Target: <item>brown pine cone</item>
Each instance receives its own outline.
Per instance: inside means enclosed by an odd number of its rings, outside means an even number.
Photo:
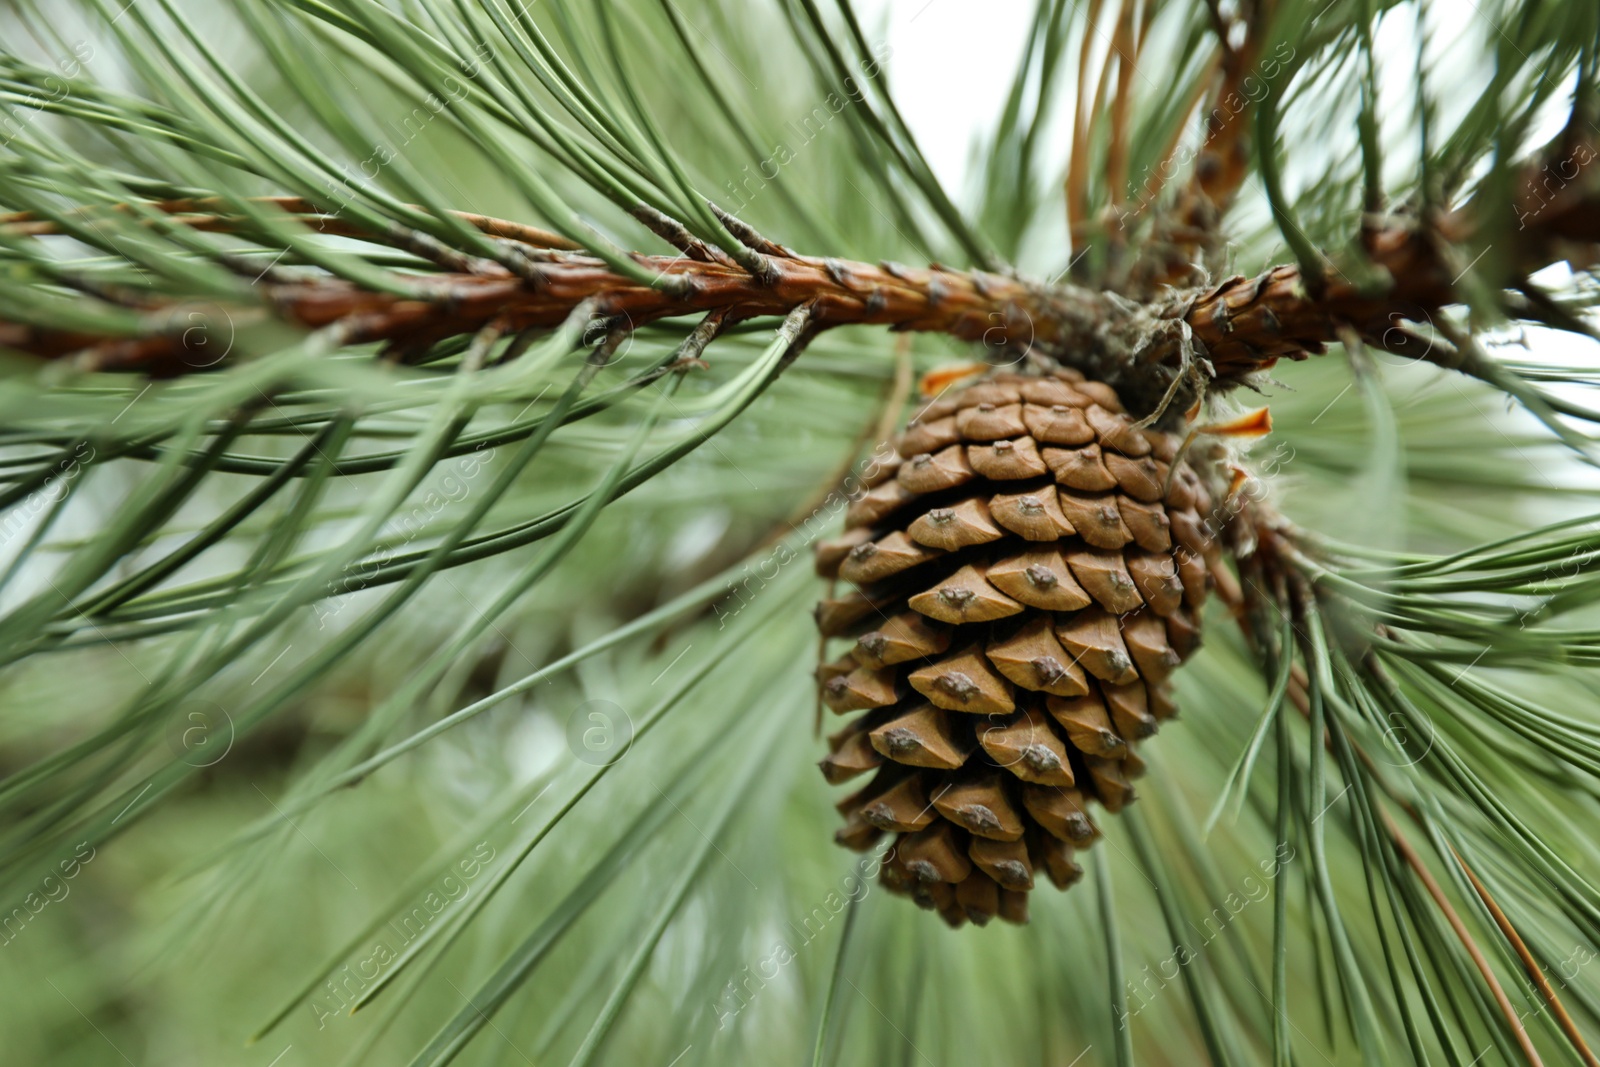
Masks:
[[[896,443],[896,458],[874,470],[848,509],[844,536],[816,545],[817,572],[855,584],[856,591],[818,604],[816,620],[825,637],[851,640],[849,652],[817,669],[823,701],[839,715],[861,712],[830,738],[822,773],[834,785],[873,771],[867,783],[840,801],[839,844],[865,851],[890,832],[898,836],[881,869],[880,882],[951,922],[1027,921],[1027,894],[1038,871],[1061,889],[1082,877],[1074,853],[1094,842],[1093,802],[1115,813],[1134,796],[1130,781],[1143,771],[1134,746],[1175,713],[1166,679],[1198,645],[1200,613],[1219,556],[1201,518],[1211,510],[1206,488],[1186,463],[1171,471],[1180,441],[1168,433],[1135,428],[1112,389],[1070,370],[1042,378],[1001,373],[924,406]]]

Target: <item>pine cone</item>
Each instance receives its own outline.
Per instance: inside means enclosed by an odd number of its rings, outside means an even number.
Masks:
[[[824,637],[853,639],[849,653],[818,668],[822,699],[835,713],[863,712],[829,738],[830,755],[819,764],[831,784],[874,772],[869,782],[837,803],[845,822],[835,839],[848,848],[866,851],[888,832],[898,836],[879,873],[882,885],[938,912],[952,925],[1027,919],[1027,895],[1039,871],[1063,889],[1083,875],[1073,856],[1097,838],[1092,802],[1117,813],[1134,795],[1130,782],[1144,771],[1134,746],[1175,713],[1166,679],[1198,644],[1200,611],[1218,555],[1200,520],[1211,508],[1203,483],[1185,463],[1171,473],[1179,443],[1171,434],[1135,428],[1112,389],[1070,370],[1046,378],[1001,374],[926,405],[896,442],[897,457],[871,470],[848,509],[844,536],[817,545],[817,572],[853,583],[858,591],[820,603],[815,614]]]

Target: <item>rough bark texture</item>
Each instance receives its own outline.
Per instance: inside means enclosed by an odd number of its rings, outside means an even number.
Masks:
[[[1164,401],[1181,412],[1202,389],[1229,388],[1284,359],[1301,359],[1351,331],[1370,344],[1392,348],[1404,323],[1425,322],[1456,297],[1467,249],[1487,241],[1484,220],[1471,204],[1424,227],[1403,220],[1366,229],[1363,254],[1308,279],[1296,266],[1277,266],[1254,278],[1232,277],[1210,287],[1173,290],[1141,305],[1115,294],[1068,285],[1047,288],[1010,276],[940,267],[916,268],[799,255],[745,231],[764,269],[755,273],[690,238],[679,256],[635,256],[659,281],[642,285],[541,231],[476,216],[460,216],[481,229],[528,251],[522,271],[435,248],[442,259],[461,261],[463,269],[407,279],[416,292],[406,297],[366,290],[339,279],[264,280],[256,286],[265,309],[290,323],[313,329],[338,326],[343,343],[391,342],[399,356],[494,322],[508,330],[556,326],[586,302],[627,329],[667,318],[720,312],[731,321],[784,314],[809,304],[818,328],[856,323],[943,333],[984,345],[1004,364],[1030,357],[1078,369],[1118,390],[1133,413],[1147,414]],[[1567,183],[1546,199],[1531,167],[1517,197],[1518,230],[1495,235],[1515,280],[1553,261],[1589,255],[1600,240],[1600,197],[1587,182]],[[156,305],[151,321],[182,324],[130,339],[63,333],[0,321],[0,346],[51,358],[74,357],[87,367],[171,374],[194,369],[184,347],[191,319]],[[174,217],[200,228],[227,228],[194,203],[160,204]],[[49,232],[25,217],[0,220],[13,233]],[[1422,356],[1450,365],[1451,356],[1442,351]],[[403,245],[403,235],[387,234],[379,238]],[[286,201],[289,211],[310,206]]]

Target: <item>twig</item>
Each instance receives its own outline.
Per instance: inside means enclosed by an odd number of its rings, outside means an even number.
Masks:
[[[1537,962],[1516,930],[1492,896],[1470,867],[1452,846],[1451,852],[1500,929],[1519,957],[1530,980],[1545,999],[1573,1048],[1589,1067],[1600,1067],[1600,1061],[1590,1049]]]
[[[1088,168],[1089,134],[1093,111],[1086,111],[1089,59],[1103,0],[1090,0],[1085,17],[1085,25],[1079,51],[1071,147],[1064,188],[1069,227],[1070,246],[1076,250],[1080,229],[1088,224]]]
[[[1483,954],[1441,887],[1422,861],[1390,814],[1380,807],[1378,811],[1396,849],[1417,876],[1449,923],[1476,966],[1514,1032],[1517,1041],[1529,1063],[1538,1067],[1542,1062],[1525,1027]]]
[[[707,245],[692,235],[682,223],[641,202],[632,209],[633,216],[655,234],[690,258],[703,262],[709,262],[715,259]]]
[[[226,214],[227,202],[220,198],[183,198],[152,202],[147,206],[174,216],[174,220],[195,229],[211,232],[232,232],[240,220]],[[575,251],[581,250],[582,246],[558,234],[522,223],[456,210],[452,215],[488,235],[542,248]],[[251,202],[271,205],[288,214],[304,216],[304,221],[317,224],[317,231],[331,235],[376,238],[381,236],[324,211],[306,198],[292,196],[251,197]],[[18,236],[43,236],[61,232],[53,221],[41,219],[29,212],[0,215],[0,228]],[[128,207],[118,204],[114,210],[128,211]]]
[[[597,299],[603,314],[626,314],[636,328],[667,317],[723,312],[731,322],[813,307],[812,329],[854,323],[948,334],[965,341],[992,341],[997,322],[1028,324],[1027,348],[1113,385],[1136,412],[1147,413],[1159,405],[1184,359],[1185,331],[1154,328],[1173,319],[1188,325],[1196,351],[1205,353],[1216,389],[1246,383],[1281,359],[1302,359],[1319,352],[1346,327],[1378,347],[1405,321],[1441,323],[1434,312],[1460,299],[1450,254],[1496,214],[1495,204],[1470,204],[1436,220],[1426,234],[1399,220],[1365,235],[1363,279],[1386,277],[1387,287],[1354,282],[1331,263],[1322,276],[1308,280],[1295,265],[1275,266],[1253,280],[1234,276],[1209,289],[1176,290],[1144,304],[1065,283],[1048,289],[1007,275],[825,259],[794,254],[741,225],[742,238],[761,251],[768,274],[757,278],[737,265],[678,256],[636,256],[634,261],[657,277],[651,285],[618,274],[598,258],[555,248],[520,245],[541,260],[533,276],[474,260],[472,271],[404,277],[409,295],[371,291],[339,278],[257,284],[266,305],[288,322],[313,330],[350,319],[350,343],[463,335],[504,314],[512,331],[557,326],[581,300]],[[162,326],[180,319],[160,309],[148,317],[150,334],[112,337],[0,321],[0,346],[51,358],[83,354],[87,367],[185,374],[181,335]],[[1506,259],[1521,276],[1570,253],[1574,242],[1600,247],[1599,191],[1579,201],[1552,204],[1507,242]],[[489,234],[552,237],[479,216],[462,215]],[[1471,373],[1454,348],[1439,345],[1417,357]],[[205,201],[169,201],[172,211],[191,211]],[[1187,407],[1194,395],[1182,392],[1166,402]],[[291,198],[277,201],[287,209],[303,205]]]
[[[1126,198],[1129,141],[1128,116],[1131,109],[1133,82],[1141,42],[1135,37],[1135,12],[1132,5],[1123,0],[1111,51],[1117,59],[1117,81],[1111,109],[1111,134],[1106,156],[1106,177],[1109,203],[1113,210]]]
[[[1216,60],[1208,78],[1214,87],[1204,111],[1205,137],[1185,183],[1170,207],[1156,221],[1152,243],[1160,254],[1141,265],[1143,277],[1136,279],[1140,287],[1150,289],[1189,277],[1191,259],[1218,243],[1220,219],[1231,204],[1249,173],[1247,135],[1256,101],[1240,90],[1260,54],[1262,38],[1271,20],[1263,15],[1246,13],[1240,19],[1247,28],[1245,39],[1237,49],[1228,41],[1235,24],[1229,22],[1215,2],[1207,4],[1217,42]],[[1234,112],[1230,101],[1245,101]]]
[[[1158,157],[1162,164],[1155,167],[1143,191],[1141,203],[1150,203],[1161,193],[1170,174],[1170,168],[1165,165],[1174,156],[1185,132],[1188,118],[1194,114],[1207,94],[1207,88],[1216,76],[1222,62],[1223,53],[1219,51],[1210,62],[1204,75],[1197,79],[1193,90],[1180,112],[1186,120],[1175,124],[1161,155]]]

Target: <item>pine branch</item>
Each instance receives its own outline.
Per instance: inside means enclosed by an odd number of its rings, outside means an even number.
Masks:
[[[1593,280],[1534,287],[1530,272],[1566,257],[1582,269],[1600,244],[1600,207],[1571,137],[1520,168],[1530,117],[1567,84],[1579,5],[1488,3],[1494,83],[1458,129],[1422,130],[1419,206],[1385,216],[1382,162],[1410,159],[1403,121],[1376,123],[1375,5],[1308,0],[1042,1],[983,186],[982,225],[968,224],[923,160],[847,0],[761,6],[381,3],[234,4],[268,62],[224,50],[168,2],[113,4],[97,24],[128,58],[126,97],[79,78],[60,96],[50,69],[6,64],[14,149],[1,228],[0,340],[60,364],[14,361],[4,452],[12,706],[0,811],[12,902],[74,841],[117,850],[107,884],[139,903],[151,834],[125,830],[162,810],[233,824],[233,844],[185,857],[224,888],[182,920],[197,944],[242,914],[234,962],[333,954],[265,1027],[338,1059],[326,995],[365,961],[371,936],[452,871],[462,842],[494,841],[496,864],[346,1005],[391,1060],[427,1040],[442,1063],[480,1034],[530,1056],[744,1062],[793,1036],[850,1062],[891,1062],[922,1050],[955,1061],[1072,1060],[1110,1021],[1125,1059],[1266,1058],[1285,1065],[1312,1052],[1315,1004],[1344,1057],[1466,1063],[1578,1055],[1600,1012],[1593,981],[1535,986],[1570,946],[1600,944],[1595,850],[1582,822],[1600,803],[1600,731],[1580,698],[1600,657],[1600,631],[1559,628],[1600,591],[1600,540],[1564,524],[1496,542],[1534,511],[1583,499],[1541,460],[1585,409],[1537,390],[1600,378],[1539,359],[1489,361],[1471,330],[1504,317],[1585,333]],[[1098,851],[1106,968],[1075,901],[1034,914],[1038,943],[1087,947],[1060,968],[1030,957],[1021,974],[1043,1010],[1016,1015],[1014,941],[935,938],[867,901],[834,970],[879,1011],[851,1014],[823,983],[837,925],[768,993],[723,1019],[723,983],[751,976],[748,931],[792,926],[836,875],[817,791],[789,787],[809,727],[812,576],[794,559],[862,480],[856,457],[898,425],[909,383],[939,346],[835,333],[804,350],[814,330],[851,323],[952,336],[1003,362],[1074,365],[1156,418],[1336,341],[1349,350],[1363,404],[1338,406],[1338,365],[1306,366],[1272,408],[1290,478],[1204,427],[1190,458],[1243,499],[1276,482],[1304,529],[1225,530],[1206,569],[1247,635],[1221,634],[1178,684],[1196,695],[1182,748],[1156,744],[1139,813]],[[186,1032],[192,1004],[227,1020],[262,1014],[261,979],[207,960],[199,981],[249,995],[152,997],[126,1020],[64,985],[39,1031]],[[1274,844],[1273,933],[1255,913],[1178,963],[1184,980],[1149,1017],[1133,966],[1183,947]],[[577,748],[526,780],[521,737],[598,698],[627,713],[629,763],[591,764]],[[1039,143],[1075,75],[1072,284],[1043,285],[989,263],[987,249],[1060,267],[1057,187]],[[1222,281],[1222,252],[1257,253],[1237,190],[1278,165],[1268,199],[1296,263]],[[1477,407],[1490,391],[1451,376],[1370,374],[1367,345],[1485,378],[1547,421],[1542,431]],[[766,151],[849,73],[834,133],[778,181]],[[321,890],[366,860],[424,866],[375,916]],[[316,732],[282,791],[238,759],[285,718]],[[191,700],[216,698],[242,743],[213,770],[191,763]],[[1299,96],[1228,102],[1284,43],[1306,64]],[[90,924],[72,964],[118,988],[127,930]],[[197,319],[228,315],[241,329],[225,362],[184,344]],[[464,784],[484,806],[432,860],[399,855],[442,834]],[[1191,831],[1231,763],[1232,827]],[[771,182],[749,217],[796,247],[855,259],[799,255],[705,201],[706,189],[740,212]],[[1487,543],[1452,558],[1340,544],[1368,535],[1421,553]],[[354,165],[399,131],[407,141],[375,174]],[[76,369],[185,376],[169,384],[73,376]],[[1367,494],[1362,456],[1407,478]],[[540,227],[448,210],[491,203]],[[1241,711],[1275,677],[1255,731]],[[1336,130],[1362,92],[1360,138]],[[1420,379],[1427,403],[1384,408]],[[1455,194],[1491,162],[1475,203]],[[784,319],[776,339],[736,323]],[[1192,167],[1160,166],[1204,140]],[[782,62],[796,37],[812,70]],[[1432,123],[1419,55],[1417,109]]]
[[[1208,0],[1206,5],[1217,40],[1216,74],[1202,110],[1205,135],[1188,177],[1171,204],[1157,217],[1150,239],[1150,250],[1140,261],[1131,285],[1137,291],[1149,291],[1162,284],[1179,284],[1193,275],[1196,257],[1209,258],[1222,244],[1221,221],[1251,172],[1252,160],[1249,132],[1257,96],[1246,88],[1246,80],[1270,83],[1283,65],[1274,61],[1267,70],[1259,66],[1270,19],[1254,13],[1254,4],[1246,3],[1236,19],[1224,14],[1216,0]],[[1148,203],[1160,193],[1165,176],[1159,169],[1140,199]],[[1240,26],[1244,30],[1242,43],[1236,46],[1229,40]]]
[[[1284,359],[1301,360],[1351,330],[1366,343],[1415,357],[1423,343],[1402,326],[1430,322],[1439,310],[1462,299],[1460,259],[1499,216],[1475,201],[1425,227],[1401,221],[1367,231],[1360,260],[1331,261],[1313,278],[1294,265],[1278,265],[1250,280],[1238,275],[1208,289],[1175,290],[1145,305],[1074,285],[1040,286],[1015,277],[934,266],[924,269],[800,255],[765,239],[731,215],[718,214],[770,267],[766,278],[754,276],[725,255],[698,243],[677,257],[634,255],[635,262],[657,280],[649,286],[621,276],[598,258],[563,248],[564,239],[520,224],[462,215],[481,231],[517,240],[529,263],[520,275],[497,263],[474,261],[469,270],[406,277],[411,294],[375,292],[343,279],[264,280],[256,286],[266,304],[288,321],[313,329],[340,324],[346,343],[402,342],[411,350],[500,321],[510,330],[556,327],[584,301],[594,300],[600,317],[623,317],[636,328],[661,319],[717,312],[732,322],[811,306],[820,327],[858,324],[946,334],[1002,352],[1042,355],[1112,382],[1146,412],[1175,402],[1182,411],[1202,390],[1191,370],[1196,356],[1209,361],[1207,387],[1230,387]],[[146,310],[157,329],[140,337],[105,337],[0,321],[0,344],[51,359],[70,355],[85,369],[181,373],[191,368],[184,346],[189,319],[159,306]],[[1510,248],[1503,258],[1518,280],[1584,246],[1600,245],[1600,194],[1576,182],[1546,202],[1539,179],[1552,165],[1539,159],[1527,166],[1515,211],[1525,226],[1505,237]],[[154,206],[198,229],[231,229],[240,221],[215,214],[211,202],[173,201]],[[1419,357],[1451,369],[1479,373],[1469,349],[1433,344]],[[13,215],[4,224],[13,235],[51,232],[49,224]],[[1595,146],[1561,138],[1562,160],[1595,157]],[[398,228],[378,238],[415,249],[419,244]],[[279,206],[303,214],[314,209],[302,200],[282,200]]]

